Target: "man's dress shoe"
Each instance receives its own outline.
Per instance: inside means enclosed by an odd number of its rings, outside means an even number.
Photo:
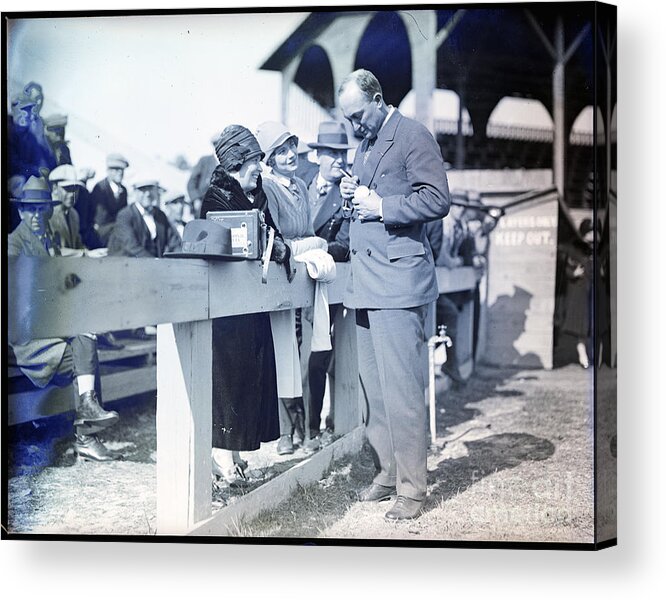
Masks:
[[[374,483],[373,483],[358,494],[360,502],[370,502],[386,500],[396,495],[396,487],[389,487]]]
[[[282,435],[279,440],[277,447],[277,454],[281,455],[294,454],[294,446],[291,435]]]
[[[97,335],[98,346],[102,347],[115,350],[119,350],[124,348],[126,346],[124,344],[119,342],[115,337],[113,333],[107,332],[108,333],[98,334]]]
[[[76,400],[74,426],[80,428],[78,433],[86,435],[91,435],[113,425],[119,420],[119,414],[115,411],[106,411],[101,405],[95,390],[91,390],[77,397]]]
[[[110,450],[100,441],[96,435],[77,435],[75,437],[75,451],[78,456],[83,459],[101,462],[105,462],[123,459],[122,453]]]
[[[414,519],[420,516],[423,506],[423,501],[411,499],[404,496],[398,496],[393,506],[385,515],[386,520],[394,522]]]

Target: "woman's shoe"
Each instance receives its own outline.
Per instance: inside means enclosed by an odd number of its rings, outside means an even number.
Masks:
[[[583,369],[589,369],[589,360],[586,348],[584,343],[580,342],[577,344],[577,348],[579,363]]]
[[[223,480],[231,487],[242,487],[248,482],[243,469],[238,464],[234,464],[231,469],[223,469],[213,458],[212,463],[212,470],[214,475]]]

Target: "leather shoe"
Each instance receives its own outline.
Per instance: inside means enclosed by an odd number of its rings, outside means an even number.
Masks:
[[[107,462],[115,460],[121,460],[123,457],[120,452],[109,450],[99,439],[96,435],[80,435],[76,434],[74,448],[76,453],[81,459],[102,462]]]
[[[396,494],[396,487],[389,487],[374,483],[373,483],[361,491],[358,495],[359,501],[364,502],[377,502],[389,499]]]
[[[395,522],[415,519],[419,517],[422,511],[423,505],[423,501],[411,499],[404,496],[398,496],[393,506],[385,515],[386,520]]]
[[[124,348],[126,346],[124,344],[119,342],[115,337],[113,333],[107,332],[108,333],[98,334],[97,335],[98,346],[102,347],[115,350],[119,350]]]
[[[77,396],[76,400],[74,426],[84,428],[79,433],[87,435],[93,434],[113,425],[119,420],[119,414],[115,411],[107,411],[101,406],[95,390],[92,390]]]
[[[285,455],[294,453],[294,447],[291,435],[282,435],[279,440],[277,447],[277,451],[278,455]]]

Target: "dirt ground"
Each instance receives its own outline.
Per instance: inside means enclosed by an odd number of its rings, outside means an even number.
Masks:
[[[254,537],[262,536],[358,539],[545,541],[552,542],[592,542],[594,533],[593,478],[593,397],[591,393],[592,373],[573,365],[552,371],[521,371],[481,367],[465,388],[444,393],[438,380],[438,445],[430,451],[428,462],[428,497],[422,518],[407,524],[387,524],[382,517],[391,503],[367,504],[357,502],[356,491],[371,481],[373,470],[369,449],[333,465],[325,479],[297,491],[288,501],[247,523],[239,522],[236,535]],[[97,464],[76,461],[68,438],[52,447],[53,460],[46,466],[35,466],[34,454],[45,453],[44,444],[34,444],[28,435],[10,441],[9,531],[22,533],[153,535],[156,529],[155,398],[121,407],[121,422],[103,438],[109,447],[125,452],[124,462]],[[306,457],[301,450],[291,457],[277,457],[274,443],[264,445],[260,451],[247,455],[252,490]],[[603,477],[606,489],[614,490],[616,453],[615,414],[604,415],[605,430],[598,433],[598,459],[609,467]],[[214,509],[241,500],[246,490],[234,490],[223,486],[214,492]],[[599,378],[606,393],[615,393],[614,377]],[[48,451],[41,461],[49,462]]]

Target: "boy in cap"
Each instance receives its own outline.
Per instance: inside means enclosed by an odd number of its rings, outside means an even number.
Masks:
[[[108,154],[106,161],[107,171],[107,177],[96,184],[91,194],[91,201],[94,213],[94,228],[103,246],[107,245],[119,211],[127,206],[127,190],[122,183],[125,170],[129,165],[127,159],[118,153]]]
[[[60,338],[38,339],[12,345],[17,366],[36,386],[43,388],[52,383],[59,386],[75,383],[75,452],[80,458],[97,461],[107,461],[120,459],[121,455],[106,448],[96,434],[117,422],[119,417],[116,411],[105,411],[100,402],[100,385],[96,335],[88,333],[64,339]],[[48,184],[44,179],[32,176],[25,184],[21,198],[10,200],[18,205],[21,223],[8,237],[8,256],[61,256],[58,238],[49,227],[49,220],[53,213],[54,206],[60,204],[59,200],[53,200]],[[30,279],[26,278],[22,282],[29,285]]]
[[[109,240],[109,255],[141,257],[162,257],[165,252],[180,249],[180,238],[163,211],[158,208],[160,193],[164,191],[157,180],[141,180],[134,184],[136,202],[124,208],[118,213],[116,223]]]
[[[77,175],[76,169],[71,165],[61,165],[49,173],[49,181],[53,185],[52,193],[53,199],[59,202],[53,210],[53,214],[50,220],[50,225],[54,233],[59,234],[61,247],[77,250],[83,250],[84,246],[80,234],[80,219],[77,209],[74,207],[77,201],[79,191],[83,186]]]

